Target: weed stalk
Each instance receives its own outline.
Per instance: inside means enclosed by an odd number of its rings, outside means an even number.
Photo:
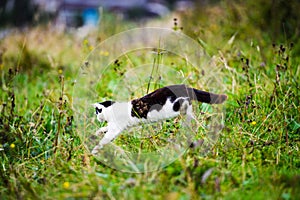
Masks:
[[[59,99],[58,104],[59,115],[58,120],[57,130],[54,141],[54,155],[56,152],[57,148],[59,144],[59,139],[62,126],[62,123],[61,123],[63,115],[63,103],[64,87],[64,77],[62,74],[59,79],[61,87]]]
[[[159,40],[159,44],[157,49],[155,49],[155,55],[153,63],[151,72],[147,86],[147,93],[149,93],[151,82],[153,79],[156,74],[158,76],[156,82],[155,80],[155,84],[154,89],[157,89],[159,85],[159,83],[161,80],[160,72],[159,71],[159,67],[162,59],[163,51],[160,47],[160,42]],[[155,72],[155,75],[154,74]]]

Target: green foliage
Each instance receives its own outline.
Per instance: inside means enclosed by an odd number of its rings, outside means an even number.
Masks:
[[[17,55],[9,55],[5,57],[4,58],[4,62],[6,63],[6,67],[15,68],[16,71],[20,71],[20,73],[28,72],[29,73],[46,73],[52,65],[50,63],[45,56],[41,55],[39,55],[35,52],[28,49],[26,44],[20,44],[22,43],[18,44],[18,48],[17,52],[20,52],[20,54],[16,56]],[[33,69],[33,68],[37,67],[37,69]]]
[[[233,36],[237,39],[241,39],[249,42],[255,39],[261,47],[266,48],[271,42],[286,43],[290,43],[299,44],[299,31],[298,31],[300,19],[299,15],[297,14],[300,7],[299,1],[295,0],[290,1],[278,0],[238,1],[240,0],[230,1],[223,1],[218,4],[209,4],[205,6],[201,5],[196,8],[196,12],[187,12],[182,15],[186,33],[193,37],[200,38],[209,43],[209,47],[214,49],[215,51],[220,48],[220,44],[224,46],[224,38],[229,38]],[[299,45],[295,45],[295,51],[300,52]],[[219,44],[216,47],[215,44]]]
[[[49,30],[35,29],[28,31],[25,41],[22,33],[10,36],[1,41],[0,52],[1,85],[0,92],[0,195],[2,199],[163,199],[300,199],[300,159],[299,155],[300,137],[300,103],[298,41],[292,36],[294,31],[288,32],[292,37],[284,42],[279,38],[271,36],[268,32],[276,28],[266,28],[257,18],[270,11],[262,12],[255,9],[245,15],[240,14],[248,5],[258,7],[249,1],[239,4],[227,2],[205,7],[195,15],[188,13],[176,20],[176,30],[182,30],[189,34],[213,56],[212,62],[219,67],[223,74],[223,82],[229,97],[226,103],[226,112],[224,127],[215,145],[205,155],[201,150],[201,129],[199,129],[199,141],[187,150],[185,154],[163,170],[144,174],[123,173],[110,168],[90,156],[79,135],[74,119],[72,92],[77,73],[77,69],[96,44],[113,33],[123,30],[127,25],[110,27],[82,40],[70,35],[49,33]],[[107,96],[114,98],[110,87],[126,72],[128,65],[127,60],[121,58],[112,63],[107,74],[102,80],[103,84],[96,87],[99,97]],[[143,141],[129,135],[123,135],[114,142],[126,144],[128,149],[136,150]],[[170,133],[178,131],[178,124],[163,123],[163,131],[151,139],[158,142],[158,137],[168,138]],[[182,70],[184,75],[188,69],[180,60],[163,60]],[[133,63],[137,65],[143,63],[143,56],[137,56],[133,53],[128,55]],[[153,61],[154,70],[162,60],[167,58],[162,56]],[[35,43],[36,39],[43,40],[36,35],[43,35],[45,42]],[[115,18],[107,18],[105,28],[111,21],[116,22]],[[210,107],[198,106],[202,111],[209,111]],[[155,149],[155,146],[145,145],[146,150]],[[279,19],[287,19],[285,14],[279,14]],[[272,22],[269,26],[276,27],[277,25]],[[295,22],[288,20],[287,25]],[[293,10],[290,5],[283,5]],[[133,92],[132,97],[138,95]],[[273,9],[278,9],[276,4]]]

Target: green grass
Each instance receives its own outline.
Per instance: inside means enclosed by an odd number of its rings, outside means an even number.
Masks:
[[[0,41],[1,94],[0,105],[0,193],[1,199],[193,199],[299,199],[300,189],[300,136],[299,93],[300,73],[298,52],[299,44],[292,39],[283,41],[279,39],[274,41],[269,34],[250,25],[246,17],[242,18],[239,25],[229,23],[231,18],[224,18],[219,6],[206,9],[207,15],[200,28],[194,16],[182,16],[182,21],[178,20],[184,31],[195,39],[212,57],[212,63],[220,69],[224,90],[229,97],[225,104],[224,128],[214,146],[209,146],[209,151],[204,154],[201,145],[190,148],[179,158],[169,165],[160,170],[149,173],[125,173],[106,166],[89,154],[82,137],[81,124],[76,124],[77,108],[73,107],[76,100],[73,95],[79,68],[96,45],[113,34],[136,25],[123,23],[110,18],[102,26],[107,28],[80,40],[72,34],[57,33],[48,27],[31,28],[27,33],[17,33],[9,36]],[[142,91],[132,87],[128,96],[114,93],[112,88],[126,85],[122,81],[118,82],[129,70],[150,60],[155,67],[154,56],[146,51],[141,56],[133,52],[119,58],[119,64],[113,63],[96,87],[88,90],[97,92],[92,100],[114,99],[116,95],[121,98],[133,98],[144,94],[147,88],[148,79],[143,82],[135,78],[129,85],[136,83],[143,85]],[[178,131],[178,123],[162,123],[163,129],[152,138],[137,138],[125,133],[115,141],[126,149],[138,153],[143,142],[144,151],[150,152],[160,145],[165,145],[164,141],[174,132]],[[190,67],[183,60],[163,55],[159,62],[183,71],[184,78],[191,73],[195,75],[187,82],[196,88],[202,85],[198,70]],[[209,110],[204,106],[198,105],[196,114],[203,124],[195,131],[199,140],[205,137],[202,131],[209,120]],[[94,130],[101,125],[92,120],[85,130]],[[111,22],[121,24],[109,29]],[[204,116],[197,114],[202,110],[206,111]],[[244,8],[233,7],[239,12]],[[157,72],[153,77],[161,75]]]

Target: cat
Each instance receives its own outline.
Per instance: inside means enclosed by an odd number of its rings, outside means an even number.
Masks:
[[[227,99],[227,95],[223,94],[216,94],[189,87],[183,84],[179,85],[171,85],[156,90],[140,98],[134,99],[132,101],[126,102],[105,101],[100,103],[93,104],[97,116],[97,120],[101,122],[105,121],[107,122],[107,126],[100,128],[96,133],[97,137],[104,133],[105,133],[104,137],[100,140],[99,144],[94,147],[92,154],[96,155],[103,146],[109,143],[113,140],[126,128],[142,123],[148,123],[175,117],[181,114],[186,116],[186,121],[187,125],[194,117],[193,114],[191,100],[212,104],[221,104]]]

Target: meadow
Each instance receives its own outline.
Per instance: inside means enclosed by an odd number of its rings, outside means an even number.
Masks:
[[[223,107],[222,128],[217,139],[204,155],[200,139],[205,136],[200,129],[195,130],[198,140],[177,159],[160,169],[144,173],[128,173],[105,165],[91,154],[82,137],[82,131],[102,126],[94,120],[83,127],[76,119],[78,109],[74,95],[85,90],[93,93],[92,99],[114,99],[118,95],[113,88],[137,84],[136,79],[125,83],[127,73],[131,68],[150,62],[149,69],[157,69],[161,63],[182,72],[182,78],[171,81],[184,81],[195,87],[201,87],[201,77],[206,73],[190,66],[183,60],[147,51],[140,53],[131,52],[109,64],[107,71],[101,75],[101,84],[93,83],[94,89],[86,88],[89,84],[78,87],[79,71],[99,44],[117,33],[142,26],[140,23],[123,21],[107,13],[103,17],[98,29],[83,37],[78,36],[74,31],[64,32],[57,31],[52,25],[42,25],[15,31],[0,41],[1,96],[0,103],[0,195],[1,199],[182,199],[300,199],[300,193],[300,102],[299,33],[292,28],[294,21],[285,21],[286,27],[282,29],[281,20],[297,11],[297,7],[289,7],[290,12],[277,12],[276,19],[270,21],[261,19],[263,10],[255,6],[255,12],[246,12],[253,3],[235,4],[228,2],[202,8],[197,12],[180,13],[165,19],[156,19],[143,26],[158,26],[171,29],[187,35],[197,42],[205,52],[210,64],[215,66],[222,83],[222,91],[229,96]],[[172,120],[162,124],[163,133],[158,133],[143,143],[143,149],[149,152],[165,142],[178,128]],[[128,150],[139,151],[142,142],[137,138],[127,133],[114,141]],[[209,108],[200,104],[195,111],[201,112],[201,127],[205,130],[205,123],[209,121]],[[138,97],[147,91],[148,79],[145,79],[142,90],[131,89],[128,98]],[[154,75],[150,70],[146,75],[159,79],[161,74],[158,69]],[[99,55],[109,57],[113,52],[100,51]],[[164,82],[153,81],[153,87],[163,86]],[[133,133],[141,130],[133,129]],[[90,97],[85,95],[84,100]]]

